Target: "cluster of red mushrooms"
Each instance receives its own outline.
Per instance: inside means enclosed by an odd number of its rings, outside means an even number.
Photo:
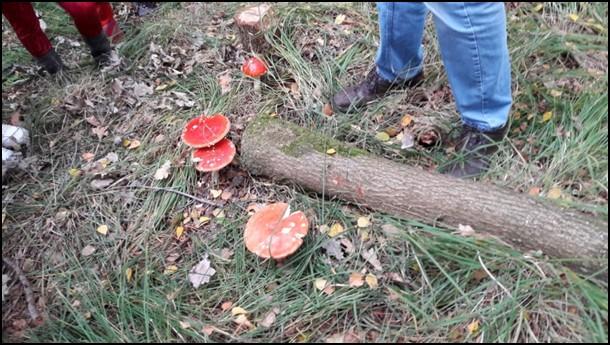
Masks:
[[[290,213],[290,206],[285,203],[273,203],[257,211],[248,221],[244,233],[244,241],[247,249],[258,256],[267,259],[281,260],[294,253],[303,244],[303,239],[308,233],[309,223],[304,213],[300,211]],[[203,172],[211,172],[215,173],[231,163],[236,153],[235,145],[225,137],[228,133],[230,128],[230,120],[222,114],[216,114],[209,116],[202,115],[189,121],[186,125],[181,136],[183,142],[194,149],[190,157],[195,164],[196,170]],[[242,72],[250,77],[258,79],[268,71],[265,65],[257,56],[247,59],[242,68]]]

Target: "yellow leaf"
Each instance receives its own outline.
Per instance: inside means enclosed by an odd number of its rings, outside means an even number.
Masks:
[[[335,24],[340,25],[345,21],[346,17],[344,14],[339,14],[335,19]]]
[[[222,194],[222,190],[220,190],[210,189],[210,194],[211,194],[213,198],[217,198]]]
[[[269,115],[271,117],[277,117],[278,113],[277,115],[277,112],[274,112]]]
[[[132,268],[128,268],[125,270],[125,274],[126,276],[127,282],[130,282],[132,278],[133,272]]]
[[[254,328],[254,325],[250,322],[246,316],[247,315],[240,314],[235,318],[234,322],[242,326],[245,326],[250,328]]]
[[[336,223],[332,225],[328,233],[329,237],[334,237],[344,232],[344,229],[342,225],[338,223]]]
[[[357,221],[357,226],[360,228],[365,228],[370,226],[370,222],[368,217],[359,217]]]
[[[372,274],[367,274],[365,278],[365,280],[370,289],[377,289],[378,287],[378,281],[376,276]]]
[[[558,97],[562,95],[562,92],[558,90],[551,90],[550,93],[551,96],[554,97]]]
[[[359,230],[360,238],[362,242],[366,242],[370,237],[369,231],[365,230]]]
[[[467,329],[470,335],[474,334],[474,333],[478,332],[480,324],[479,325],[479,320],[473,320],[467,327]]]
[[[328,149],[326,152],[328,155],[334,155],[336,152],[337,151],[333,148]]]
[[[179,239],[182,235],[184,231],[184,227],[180,226],[177,226],[175,230],[176,238]]]
[[[123,139],[122,143],[123,147],[127,148],[131,143],[132,142],[128,139]]]
[[[407,114],[408,115],[404,115],[401,120],[401,125],[402,127],[406,127],[410,125],[412,122],[413,121],[411,116]]]
[[[554,187],[550,189],[547,195],[548,198],[553,199],[558,199],[561,197],[562,193],[561,189],[557,187]]]
[[[106,235],[108,232],[108,226],[106,225],[101,225],[95,230],[99,233],[103,235]]]
[[[375,136],[376,139],[380,141],[385,142],[389,140],[390,138],[389,134],[385,132],[378,132]]]
[[[352,287],[359,287],[363,285],[364,283],[364,278],[363,274],[357,272],[353,272],[355,273],[350,274],[349,281],[349,286]]]
[[[542,4],[538,4],[538,5],[534,7],[534,11],[537,12],[541,11],[543,9],[543,5]]]
[[[244,309],[240,307],[233,307],[231,311],[232,315],[235,316],[249,313]]]
[[[218,209],[213,210],[212,214],[213,212],[214,217],[219,218],[224,218],[225,216],[224,211],[220,208],[216,208]]]
[[[174,273],[178,270],[177,266],[173,265],[169,265],[171,266],[166,267],[163,274],[165,275],[169,275]]]
[[[179,321],[179,323],[182,329],[187,329],[191,327],[190,323],[186,321]]]
[[[553,117],[553,113],[552,111],[548,111],[543,114],[543,117],[542,121],[545,122],[549,121]]]
[[[328,283],[327,280],[320,278],[316,278],[314,282],[314,287],[319,290],[321,290],[321,291],[325,289]]]
[[[69,172],[68,170],[70,176],[75,177],[79,176],[81,173],[81,171],[79,169],[75,168],[71,168],[70,170],[69,168]]]
[[[134,149],[140,146],[141,144],[142,143],[138,140],[134,140],[129,144],[128,149]]]
[[[210,218],[206,216],[201,216],[200,218],[199,216],[199,221],[201,224],[205,224],[205,223],[209,222]]]
[[[579,18],[580,17],[576,14],[571,14],[568,16],[573,22],[577,22]]]

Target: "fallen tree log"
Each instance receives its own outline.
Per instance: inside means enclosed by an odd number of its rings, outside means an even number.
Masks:
[[[413,218],[430,223],[440,223],[456,227],[460,224],[472,226],[477,232],[491,234],[523,250],[541,250],[551,257],[576,259],[571,267],[582,273],[591,274],[600,271],[598,277],[607,281],[608,231],[606,222],[578,212],[563,209],[529,196],[516,193],[491,185],[458,179],[387,160],[282,120],[268,117],[258,117],[249,124],[244,133],[241,146],[241,162],[252,174],[267,176],[279,182],[291,182],[313,191],[359,204],[374,210],[403,217]],[[333,156],[327,154],[328,148],[334,148],[336,152]]]
[[[273,25],[273,16],[271,6],[267,4],[260,4],[243,8],[237,11],[234,17],[234,21],[238,31],[238,36],[242,44],[245,51],[252,51],[256,53],[263,54],[267,52],[271,47],[265,38],[265,32],[269,30]]]

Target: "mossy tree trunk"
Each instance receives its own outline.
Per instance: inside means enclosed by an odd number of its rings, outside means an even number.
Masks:
[[[259,117],[249,124],[243,136],[241,148],[241,162],[252,174],[267,176],[278,182],[292,182],[312,191],[339,198],[382,212],[398,216],[417,219],[425,222],[458,227],[459,224],[472,226],[477,232],[491,234],[523,250],[541,250],[549,256],[560,258],[574,258],[583,260],[571,266],[583,273],[592,273],[605,269],[598,277],[607,280],[607,266],[608,240],[607,223],[577,212],[563,209],[527,195],[518,194],[492,185],[457,179],[373,156],[363,151],[281,120],[267,117]],[[325,153],[328,148],[333,148],[338,152],[332,156]]]

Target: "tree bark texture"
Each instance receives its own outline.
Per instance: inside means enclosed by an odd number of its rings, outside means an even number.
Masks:
[[[312,191],[335,197],[361,205],[377,211],[436,224],[440,223],[456,227],[460,224],[469,225],[478,232],[493,235],[523,250],[541,250],[550,257],[580,259],[572,267],[582,273],[589,274],[605,268],[598,277],[607,281],[608,233],[606,222],[578,212],[560,208],[529,196],[512,192],[489,184],[453,178],[374,156],[369,153],[279,119],[259,116],[249,124],[242,138],[241,153],[242,164],[254,175],[263,175],[279,182],[292,182]],[[337,152],[332,155],[326,154],[331,147]]]

